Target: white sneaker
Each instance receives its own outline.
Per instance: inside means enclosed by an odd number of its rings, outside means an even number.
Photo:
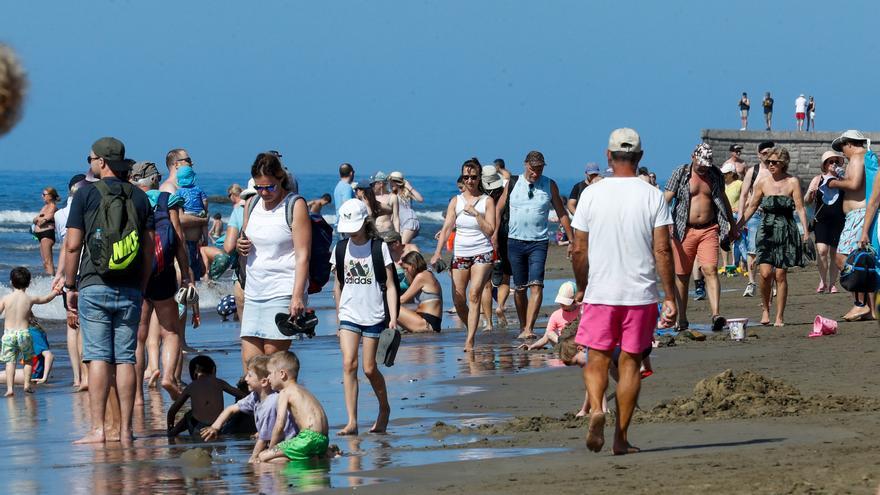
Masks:
[[[744,291],[742,297],[753,297],[755,294],[756,288],[756,284],[754,283],[748,283],[747,286]]]

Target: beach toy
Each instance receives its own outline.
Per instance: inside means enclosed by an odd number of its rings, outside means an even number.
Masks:
[[[836,320],[817,315],[814,321],[812,331],[807,336],[813,338],[828,335],[833,335],[837,333],[838,324]]]
[[[741,341],[745,339],[746,333],[746,329],[749,319],[747,318],[735,318],[727,320],[729,332],[729,336],[731,340]]]
[[[219,315],[225,319],[226,317],[230,316],[236,312],[236,305],[234,296],[230,294],[222,297],[218,303],[217,307],[217,311]]]

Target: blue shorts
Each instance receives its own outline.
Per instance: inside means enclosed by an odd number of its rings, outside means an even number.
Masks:
[[[361,325],[348,321],[342,320],[339,324],[340,329],[350,331],[367,338],[379,338],[381,332],[387,328],[387,324],[384,321],[373,325]]]
[[[80,324],[83,340],[83,361],[88,362],[93,360],[116,364],[135,364],[135,355],[137,330],[141,314],[142,296],[140,288],[122,287],[114,287],[103,285],[90,285],[80,290],[78,306]]]
[[[510,238],[508,242],[508,258],[511,268],[514,288],[521,290],[528,286],[539,286],[543,287],[544,283],[545,268],[549,244],[549,240],[531,241],[526,241]]]
[[[752,255],[756,255],[757,252],[756,247],[756,237],[761,225],[763,216],[761,211],[756,211],[747,223],[747,254]]]

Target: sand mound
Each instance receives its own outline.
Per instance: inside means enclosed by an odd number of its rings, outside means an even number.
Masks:
[[[550,431],[554,430],[584,428],[587,424],[586,418],[576,416],[572,413],[567,413],[560,417],[552,417],[544,415],[532,416],[519,416],[501,423],[470,426],[465,426],[461,428],[439,421],[432,427],[431,433],[435,436],[445,436],[463,432],[472,433],[476,432],[485,435],[502,435],[514,433]]]
[[[640,420],[648,422],[680,420],[691,421],[702,419],[728,419],[789,416],[835,412],[874,411],[880,410],[880,402],[871,398],[844,396],[804,397],[798,389],[782,381],[765,377],[761,374],[746,370],[738,374],[729,369],[717,375],[704,379],[697,383],[691,396],[676,398],[670,401],[662,402],[647,413],[640,414]]]

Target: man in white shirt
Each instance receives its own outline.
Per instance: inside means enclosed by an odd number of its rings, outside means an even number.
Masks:
[[[799,131],[803,131],[804,122],[805,118],[807,101],[804,94],[800,94],[795,100],[797,129]]]
[[[639,135],[633,129],[623,128],[611,132],[607,154],[614,175],[587,188],[581,196],[572,222],[573,232],[572,264],[578,288],[577,298],[585,303],[575,342],[589,349],[586,373],[591,412],[586,442],[589,449],[598,453],[603,446],[605,416],[601,409],[608,382],[608,372],[615,349],[619,346],[621,351],[618,361],[617,412],[613,450],[615,454],[635,453],[639,450],[628,442],[627,432],[640,388],[640,368],[643,352],[650,347],[658,315],[656,277],[659,273],[664,292],[663,323],[667,325],[674,321],[677,313],[669,230],[672,219],[661,191],[636,177],[638,164],[643,155]]]

